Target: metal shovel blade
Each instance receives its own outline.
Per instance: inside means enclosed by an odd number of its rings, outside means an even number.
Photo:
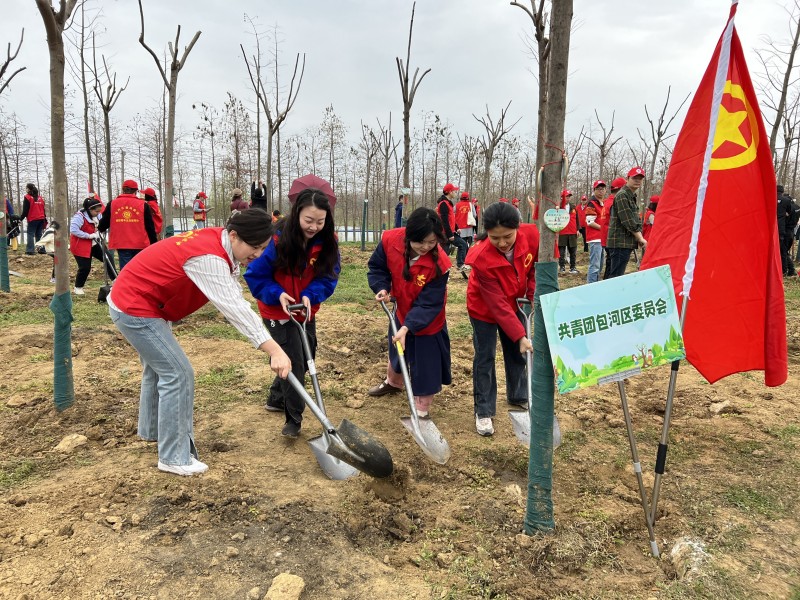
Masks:
[[[344,480],[353,476],[358,473],[357,469],[329,454],[328,452],[330,444],[325,435],[320,435],[309,439],[308,442],[320,466],[327,477],[333,480]]]
[[[526,446],[530,446],[530,417],[527,411],[519,410],[510,410],[509,415],[514,433],[518,440]],[[561,440],[561,432],[558,418],[554,414],[553,429],[553,448],[554,450],[560,446]]]
[[[346,463],[367,474],[377,478],[384,478],[390,476],[393,471],[393,462],[390,454],[386,448],[370,434],[346,419],[343,419],[335,433],[330,435],[331,442],[327,450],[328,454]]]
[[[426,456],[430,458],[435,462],[439,464],[446,464],[452,454],[448,443],[445,439],[432,420],[424,418],[417,420],[418,427],[414,427],[414,421],[413,417],[401,417],[401,421],[404,426],[411,434]]]
[[[391,456],[384,446],[367,432],[345,419],[338,428],[334,428],[326,415],[314,401],[293,373],[289,372],[287,379],[291,385],[303,399],[309,409],[321,423],[328,438],[329,444],[325,450],[326,454],[338,459],[373,477],[386,477],[392,474],[393,468]]]

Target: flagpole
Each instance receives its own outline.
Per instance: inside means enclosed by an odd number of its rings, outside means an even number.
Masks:
[[[708,139],[697,194],[697,198],[688,255],[682,280],[682,293],[683,297],[680,326],[683,333],[687,306],[693,282],[700,229],[708,184],[708,175],[721,102],[730,62],[730,51],[734,28],[734,21],[738,0],[732,0],[728,22],[721,38],[721,44],[717,62],[711,106]],[[670,421],[679,365],[679,361],[673,361],[671,371],[662,432],[657,454],[650,520],[654,525],[656,516],[661,480],[665,467],[669,435]]]
[[[641,502],[643,509],[650,542],[651,552],[655,558],[659,558],[659,552],[658,545],[655,539],[653,524],[654,522],[651,517],[642,475],[641,464],[639,460],[637,446],[632,427],[632,423],[623,380],[617,382],[630,446],[634,472],[636,476],[638,484]]]
[[[650,523],[655,525],[661,484],[661,480],[665,470],[668,447],[670,422],[680,360],[676,360],[671,363],[671,370],[665,409],[664,419],[661,436],[657,452],[657,456],[654,470],[655,474],[652,495],[652,503],[650,509]],[[682,304],[680,324],[681,333],[683,333],[685,318],[688,302],[688,297],[684,295]]]

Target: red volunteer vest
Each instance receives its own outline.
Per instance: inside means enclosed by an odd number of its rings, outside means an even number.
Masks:
[[[596,199],[592,199],[587,203],[586,214],[587,221],[586,230],[586,241],[600,240],[602,231],[588,226],[589,217],[594,217],[594,221],[602,227],[602,214],[603,208]]]
[[[206,221],[206,213],[204,210],[201,212],[193,212],[193,220],[198,221]],[[196,202],[199,209],[205,209],[206,207],[202,200],[198,199],[194,201]]]
[[[29,209],[27,215],[27,221],[29,222],[42,220],[46,220],[45,209],[45,202],[43,197],[39,196],[35,199],[27,193],[25,197],[29,202]]]
[[[471,211],[472,205],[471,201],[465,200],[467,201],[459,201],[455,207],[455,223],[458,229],[464,229],[471,226],[467,224],[467,218]]]
[[[655,215],[655,212],[648,208],[645,213],[643,222],[642,227],[642,236],[647,240],[650,233],[652,229],[653,225],[649,224],[650,217]]]
[[[402,275],[405,264],[405,228],[398,228],[384,232],[381,240],[387,259],[387,265],[392,276],[391,293],[395,298],[397,303],[397,316],[400,323],[405,322],[406,316],[426,284],[436,278],[436,265],[430,252],[420,257],[409,269],[411,277],[411,281],[406,281]],[[445,308],[447,300],[446,291],[441,308],[435,319],[424,329],[415,333],[415,335],[432,335],[440,331],[445,323]],[[443,275],[451,266],[451,262],[447,255],[440,249],[438,259],[438,266]]]
[[[614,197],[613,195],[606,199],[603,206],[601,228],[601,243],[604,248],[607,243],[609,225],[611,209],[613,205]]]
[[[500,285],[510,306],[517,312],[516,299],[529,296],[534,290],[527,290],[528,275],[538,260],[539,232],[535,225],[522,223],[518,232],[514,248],[514,265],[510,264],[505,255],[499,252],[487,239],[474,246],[468,251],[465,263],[496,279]],[[469,316],[485,322],[495,323],[495,309],[485,304],[478,288],[477,278],[470,277],[467,289],[467,308]]]
[[[159,318],[170,321],[181,319],[196,311],[208,302],[207,298],[185,273],[183,266],[187,260],[196,256],[213,255],[224,258],[233,272],[235,268],[221,242],[222,228],[210,228],[190,231],[163,240],[146,248],[121,270],[112,290],[112,301],[123,313],[138,317]]]
[[[146,200],[151,210],[152,215],[154,223],[155,230],[157,236],[161,233],[163,226],[163,217],[157,200]]]
[[[447,199],[440,201],[437,205],[437,214],[441,217],[442,214],[441,209],[442,203],[447,204],[449,212],[448,215],[448,219],[450,226],[451,231],[455,232],[456,228],[456,222],[454,206]]]
[[[283,270],[275,270],[274,279],[297,303],[301,302],[301,293],[316,276],[313,268],[322,247],[321,243],[317,242],[307,250],[306,264],[302,273],[298,275],[293,275]],[[263,318],[274,320],[284,320],[288,318],[280,305],[268,305],[259,300],[257,301],[259,312]],[[311,314],[309,320],[318,312],[320,305],[315,303],[311,308]],[[279,237],[276,233],[273,237],[273,243],[277,245]]]
[[[588,203],[585,205],[578,203],[576,208],[578,227],[583,229],[586,225],[585,219],[587,207],[588,207]]]
[[[559,232],[560,235],[564,235],[577,234],[577,215],[575,207],[569,204],[569,213],[570,219],[566,227]],[[566,207],[568,203],[566,201],[562,201],[561,206],[562,210]]]
[[[81,238],[71,234],[69,243],[71,253],[75,256],[87,258],[91,257],[92,244],[92,240]],[[88,219],[85,212],[81,211],[79,213],[84,218],[80,230],[88,234],[96,233],[96,227],[94,223]]]
[[[110,218],[108,247],[112,249],[142,249],[148,247],[150,243],[144,224],[144,212],[146,204],[144,200],[139,198],[133,194],[120,194],[111,204],[112,213]]]

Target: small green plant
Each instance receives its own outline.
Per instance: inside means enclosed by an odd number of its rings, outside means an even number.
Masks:
[[[23,482],[34,474],[36,470],[36,466],[34,462],[29,460],[25,460],[14,464],[0,466],[0,489],[10,488]]]
[[[725,491],[722,496],[729,504],[747,513],[754,513],[765,516],[769,519],[775,519],[780,517],[785,512],[785,508],[781,502],[775,495],[768,493],[763,493],[757,490],[743,486],[732,486]]]
[[[30,356],[29,360],[33,363],[45,362],[50,360],[51,358],[49,353],[37,353]]]

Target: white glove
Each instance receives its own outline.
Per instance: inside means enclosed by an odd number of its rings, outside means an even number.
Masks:
[[[94,233],[89,234],[89,239],[96,240],[100,238],[100,234],[97,232],[92,232]]]

